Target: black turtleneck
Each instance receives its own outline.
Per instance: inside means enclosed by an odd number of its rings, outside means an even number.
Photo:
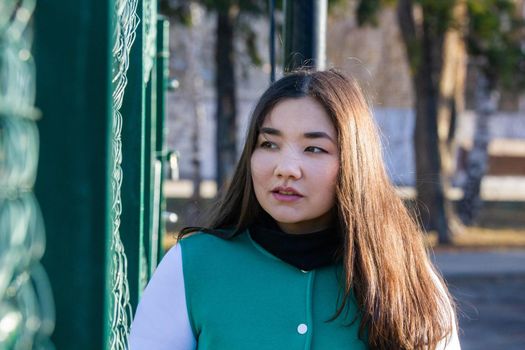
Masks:
[[[282,231],[274,220],[269,217],[260,220],[250,227],[250,234],[253,240],[273,255],[286,262],[302,270],[308,271],[335,263],[340,257],[342,249],[342,237],[335,228],[331,228],[316,232],[301,234],[289,234]]]

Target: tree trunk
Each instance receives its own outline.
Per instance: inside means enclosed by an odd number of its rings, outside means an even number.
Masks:
[[[438,109],[438,128],[439,150],[441,155],[442,171],[445,199],[445,207],[450,235],[460,234],[464,228],[457,216],[451,201],[447,199],[447,195],[452,189],[452,180],[456,171],[456,160],[457,148],[455,135],[458,115],[464,110],[465,100],[465,91],[467,64],[466,44],[464,38],[464,29],[467,24],[467,11],[466,0],[457,0],[452,15],[455,24],[448,29],[445,35],[443,50],[443,63],[440,87],[440,99]]]
[[[219,10],[217,16],[217,38],[215,46],[216,72],[216,95],[217,101],[216,120],[217,124],[216,133],[216,147],[217,157],[216,171],[217,187],[222,187],[231,178],[237,158],[236,145],[236,108],[234,47],[234,26],[237,15],[236,10],[231,6],[227,8]]]
[[[413,81],[415,96],[415,123],[414,138],[416,173],[416,189],[417,193],[416,206],[421,224],[425,230],[437,230],[439,244],[449,244],[451,240],[448,225],[446,206],[446,198],[444,192],[444,180],[438,133],[438,104],[440,97],[440,91],[443,63],[443,47],[445,32],[438,30],[436,23],[436,18],[423,7],[421,28],[416,28],[416,22],[413,15],[413,4],[411,0],[398,0],[398,19],[413,74]]]
[[[195,222],[198,216],[200,205],[200,189],[202,181],[200,151],[199,141],[201,137],[205,114],[205,108],[202,99],[204,84],[198,68],[200,64],[199,57],[199,47],[196,43],[202,42],[199,33],[196,29],[200,24],[201,19],[204,14],[198,12],[203,10],[198,8],[197,4],[193,3],[188,6],[192,17],[192,25],[188,27],[188,34],[183,37],[185,45],[186,59],[187,68],[185,74],[185,83],[188,87],[189,93],[187,97],[191,104],[191,108],[193,112],[193,118],[191,142],[192,148],[192,186],[193,188],[191,201],[187,204],[185,214],[190,222]]]
[[[455,159],[456,147],[455,142],[456,120],[457,114],[461,113],[464,109],[464,102],[467,59],[466,47],[463,36],[462,29],[466,25],[467,19],[467,10],[465,1],[461,0],[455,4],[453,16],[455,24],[445,35],[443,50],[443,60],[442,75],[440,85],[440,98],[438,110],[438,135],[440,142],[440,150],[442,157],[442,166],[447,177],[446,185],[448,184],[455,171]]]
[[[444,181],[437,129],[437,104],[439,96],[437,89],[429,77],[431,68],[429,62],[424,62],[418,70],[414,82],[416,93],[416,115],[414,135],[416,174],[417,208],[420,220],[425,230],[437,230],[439,243],[444,244],[450,243],[448,228],[447,212],[445,208]]]
[[[463,197],[458,204],[457,213],[463,224],[470,225],[474,223],[477,215],[482,205],[480,193],[482,179],[486,172],[488,165],[488,154],[487,150],[490,137],[488,124],[490,117],[495,111],[497,102],[496,95],[492,93],[491,83],[480,69],[476,69],[477,78],[476,95],[476,117],[473,144],[468,156],[466,171],[466,179],[463,188]]]

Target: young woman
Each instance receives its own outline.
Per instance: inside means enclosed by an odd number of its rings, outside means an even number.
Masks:
[[[173,349],[253,350],[264,349],[459,349],[455,315],[449,295],[427,256],[419,229],[396,194],[384,169],[378,134],[363,94],[355,82],[336,70],[315,72],[299,72],[288,75],[275,83],[264,93],[254,110],[243,152],[230,185],[210,216],[207,228],[198,233],[187,234],[197,229],[185,229],[179,243],[167,253],[145,291],[131,329],[130,350]]]

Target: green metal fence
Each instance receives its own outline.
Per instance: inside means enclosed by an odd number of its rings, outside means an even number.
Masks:
[[[44,253],[45,241],[44,227],[38,203],[33,193],[33,187],[36,175],[39,151],[39,142],[36,121],[40,114],[35,107],[35,67],[31,53],[32,28],[30,22],[35,5],[35,1],[1,1],[0,6],[0,349],[53,349],[53,344],[48,340],[54,325],[54,308],[48,278],[39,261]]]
[[[161,188],[163,168],[165,98],[166,83],[167,21],[157,16],[157,0],[119,0],[97,1],[40,0],[37,4],[34,17],[35,37],[34,51],[37,74],[36,104],[43,113],[38,125],[41,137],[40,161],[35,191],[41,205],[47,233],[48,247],[42,261],[48,273],[56,303],[56,326],[52,339],[58,349],[125,349],[131,320],[141,292],[162,255],[162,218],[163,198]]]

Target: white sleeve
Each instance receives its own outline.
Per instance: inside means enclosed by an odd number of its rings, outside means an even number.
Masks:
[[[459,339],[455,322],[454,321],[452,333],[451,332],[450,336],[442,340],[438,344],[436,348],[436,350],[461,350]]]
[[[191,328],[187,311],[182,263],[181,246],[178,244],[169,250],[159,265],[143,293],[130,329],[129,342],[129,350],[194,350],[197,344]]]
[[[447,300],[448,310],[441,310],[449,317],[452,324],[452,330],[450,334],[439,342],[435,350],[461,350],[457,329],[455,317],[455,313],[449,301],[443,285],[432,268],[430,267],[431,275],[437,287],[441,293]]]

